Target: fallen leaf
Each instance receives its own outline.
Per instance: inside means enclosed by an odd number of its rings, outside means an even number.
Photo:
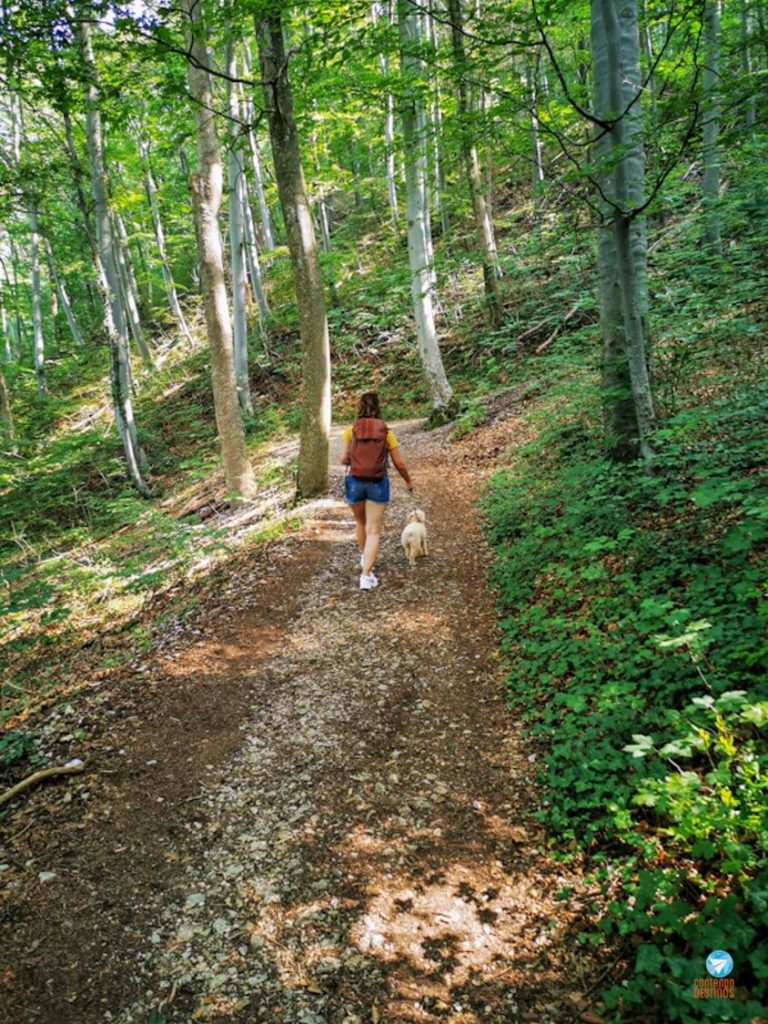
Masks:
[[[301,986],[311,993],[319,995],[323,995],[323,989],[313,979],[303,978],[300,981]]]

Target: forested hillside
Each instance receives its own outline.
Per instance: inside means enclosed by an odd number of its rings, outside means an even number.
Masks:
[[[764,1021],[768,996],[768,707],[766,289],[768,282],[768,16],[761,1],[402,0],[294,5],[280,0],[15,0],[0,6],[0,921],[10,951],[0,959],[0,1022],[361,1021]],[[424,963],[402,967],[346,924],[357,958],[325,970],[284,938],[259,983],[212,968],[189,977],[164,960],[133,983],[115,981],[134,950],[104,927],[111,965],[83,1005],[67,993],[58,925],[30,952],[35,923],[50,919],[56,874],[43,855],[63,835],[80,835],[109,908],[125,902],[97,825],[126,719],[154,765],[153,743],[178,751],[170,782],[183,774],[183,728],[201,745],[210,714],[211,754],[191,753],[190,785],[239,749],[247,717],[236,701],[225,724],[225,702],[155,683],[157,661],[214,642],[226,685],[250,678],[227,646],[302,635],[320,659],[348,659],[365,634],[363,601],[411,644],[367,665],[371,722],[387,722],[379,766],[397,791],[404,765],[382,752],[410,717],[433,707],[415,763],[431,763],[430,792],[448,789],[451,856],[480,859],[458,792],[514,736],[506,780],[466,806],[483,823],[484,890],[486,932],[503,919],[521,877],[549,878],[509,930],[494,936],[493,956],[465,964],[459,937],[431,931]],[[339,497],[337,430],[353,421],[359,393],[377,389],[389,424],[400,420],[417,468],[415,496],[438,540],[422,583],[394,574],[375,596],[341,585],[334,545],[344,530],[322,520]],[[340,743],[345,724],[310,668],[273,670],[316,701],[319,725],[304,706],[263,727],[307,745]],[[432,700],[400,695],[400,671],[419,676],[419,651],[447,636],[458,703],[452,703],[450,671],[424,667]],[[406,920],[420,891],[414,879],[455,878],[435,853],[394,900]],[[418,792],[409,840],[386,833],[385,849],[407,859],[430,818]],[[375,787],[347,826],[345,852],[385,797]],[[160,873],[156,896],[177,928],[189,905],[173,911],[176,876]],[[464,722],[464,776],[450,776],[451,716]],[[282,781],[295,785],[305,755],[281,752]],[[211,829],[210,858],[222,856],[228,829]],[[397,500],[386,526],[396,562]],[[274,863],[275,892],[295,868]],[[313,875],[302,906],[325,892]],[[187,857],[177,829],[171,867]],[[147,810],[147,851],[160,824]],[[328,687],[358,684],[328,670]],[[345,609],[339,639],[329,608]],[[731,968],[704,962],[724,950]],[[242,789],[246,808],[265,788]],[[92,966],[70,974],[83,989]],[[485,701],[502,684],[504,707]]]

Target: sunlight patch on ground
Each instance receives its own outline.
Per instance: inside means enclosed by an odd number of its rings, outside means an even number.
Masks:
[[[445,991],[445,981],[449,977],[451,985],[463,985],[473,972],[479,972],[487,981],[497,971],[535,959],[539,952],[524,949],[518,940],[529,919],[531,900],[527,881],[522,877],[511,885],[503,869],[487,865],[455,863],[435,881],[424,881],[403,875],[380,881],[381,891],[372,900],[368,910],[353,930],[352,940],[362,952],[390,962],[403,960],[422,977],[425,988],[433,987],[435,995]],[[550,940],[545,934],[537,945],[548,945]]]

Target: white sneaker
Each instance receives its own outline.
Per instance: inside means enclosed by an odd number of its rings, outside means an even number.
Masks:
[[[361,574],[359,580],[359,590],[371,590],[378,586],[378,579],[372,572],[368,575]]]

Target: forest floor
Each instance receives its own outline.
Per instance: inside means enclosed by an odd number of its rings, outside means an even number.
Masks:
[[[75,705],[47,712],[49,735],[86,734],[86,773],[39,786],[12,804],[0,858],[0,1023],[7,1024],[158,1024],[206,1020],[308,1024],[449,1021],[453,1023],[599,1020],[589,1008],[612,965],[585,959],[575,936],[584,929],[592,895],[575,862],[566,865],[551,854],[534,815],[543,799],[534,782],[538,752],[524,738],[506,705],[495,610],[476,501],[484,478],[526,434],[521,402],[498,407],[488,424],[460,442],[450,442],[449,427],[427,434],[416,421],[394,424],[415,481],[415,500],[426,511],[431,553],[411,570],[398,543],[410,499],[395,474],[374,592],[360,592],[352,519],[342,502],[337,429],[331,457],[331,498],[307,505],[303,527],[252,554],[236,554],[192,614],[160,636],[154,650],[79,694]]]

